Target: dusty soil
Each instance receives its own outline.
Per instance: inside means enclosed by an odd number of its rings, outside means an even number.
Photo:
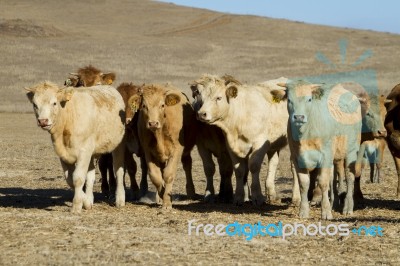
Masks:
[[[96,181],[94,209],[75,216],[69,212],[73,195],[63,178],[60,164],[53,150],[49,135],[37,127],[31,110],[22,88],[47,79],[62,84],[67,73],[90,63],[104,70],[117,72],[117,84],[124,81],[143,82],[170,82],[188,92],[187,83],[199,77],[202,73],[231,74],[244,82],[256,82],[283,76],[296,77],[352,70],[373,69],[377,72],[380,92],[386,94],[399,80],[400,58],[400,35],[326,27],[250,16],[236,16],[147,1],[70,1],[0,1],[0,112],[0,138],[0,265],[21,264],[210,264],[311,264],[398,265],[400,261],[400,201],[394,197],[397,179],[392,159],[386,150],[384,158],[382,183],[371,185],[365,172],[362,183],[365,199],[350,217],[334,212],[333,224],[347,223],[350,229],[374,225],[383,227],[383,237],[361,236],[293,236],[284,240],[280,237],[258,236],[247,242],[243,237],[188,235],[188,220],[197,219],[196,224],[243,223],[303,223],[307,225],[320,222],[320,209],[314,207],[308,220],[298,219],[298,209],[289,204],[291,183],[287,149],[282,154],[276,184],[282,201],[257,208],[250,204],[240,207],[220,203],[206,204],[200,200],[188,200],[185,196],[184,174],[180,167],[174,187],[174,210],[165,213],[155,204],[134,202],[129,200],[124,208],[118,209],[110,205],[100,192],[100,183]],[[196,193],[201,194],[205,191],[205,178],[197,151],[193,151]],[[340,64],[338,41],[343,38],[348,40],[348,54],[346,64]],[[339,67],[331,69],[314,58],[318,51],[322,52]],[[350,66],[367,49],[373,50],[373,56],[358,66]],[[267,168],[264,163],[261,176],[264,183]],[[214,184],[218,188],[218,175]]]

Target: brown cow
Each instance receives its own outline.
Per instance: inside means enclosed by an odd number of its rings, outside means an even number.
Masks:
[[[148,190],[147,177],[147,173],[148,171],[143,151],[139,142],[138,131],[138,119],[139,115],[136,110],[131,110],[132,103],[128,103],[131,96],[138,94],[140,87],[135,85],[131,83],[121,83],[117,88],[123,99],[125,104],[126,126],[126,131],[125,135],[126,139],[125,160],[125,170],[127,170],[129,175],[131,179],[131,188],[134,194],[134,199],[138,199],[146,194]],[[141,179],[140,186],[140,190],[135,179],[137,169],[137,164],[133,158],[133,154],[135,154],[140,158],[142,174]]]
[[[112,72],[106,73],[101,72],[100,70],[96,68],[91,65],[79,68],[77,73],[70,73],[70,77],[65,81],[64,85],[66,86],[79,87],[83,86],[84,87],[89,87],[97,85],[111,85],[114,81],[116,77],[116,74]]]
[[[180,91],[169,86],[153,85],[144,85],[141,89],[141,93],[132,96],[129,101],[131,103],[137,103],[130,106],[135,110],[140,108],[138,125],[139,131],[139,139],[144,151],[149,171],[150,177],[157,190],[159,196],[163,201],[163,207],[167,209],[172,208],[171,196],[172,190],[172,185],[175,178],[179,159],[181,159],[186,176],[187,182],[186,187],[187,195],[192,198],[195,194],[195,191],[191,173],[192,163],[192,159],[190,153],[196,142],[196,129],[197,125],[195,113],[187,97]]]
[[[393,157],[395,164],[397,172],[398,178],[397,197],[400,198],[400,117],[400,84],[397,84],[392,90],[386,98],[385,105],[387,113],[385,117],[385,127],[387,131],[387,141],[388,147]]]

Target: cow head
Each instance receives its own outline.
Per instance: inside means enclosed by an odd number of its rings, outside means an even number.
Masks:
[[[274,101],[279,101],[287,99],[290,123],[295,126],[300,127],[308,122],[309,116],[312,112],[313,106],[313,102],[320,100],[324,93],[324,92],[319,84],[311,84],[301,81],[297,83],[279,83],[278,86],[285,87],[287,90],[273,90],[271,93],[273,96]]]
[[[70,73],[70,77],[65,81],[64,85],[66,86],[79,87],[83,86],[84,87],[89,87],[99,85],[111,85],[114,81],[116,77],[116,74],[112,72],[106,73],[101,72],[100,70],[90,65],[79,69],[77,73]]]
[[[229,109],[229,104],[231,100],[237,97],[238,93],[238,88],[242,84],[231,76],[227,75],[220,77],[208,75],[204,75],[203,77],[190,84],[192,95],[195,100],[194,104],[194,108],[197,114],[197,118],[201,121],[211,124],[218,120],[222,119],[227,113]]]
[[[380,137],[386,137],[387,132],[384,126],[384,121],[386,113],[385,107],[384,106],[385,98],[382,94],[381,96],[373,95],[371,98],[371,105],[366,112],[362,119],[362,132],[371,135],[370,139]]]
[[[121,95],[124,101],[125,105],[126,126],[127,125],[129,125],[132,120],[139,109],[140,107],[141,98],[142,92],[142,88],[131,83],[121,83],[117,88],[117,90]]]
[[[26,94],[30,102],[32,103],[35,115],[37,119],[37,123],[42,129],[50,131],[56,123],[59,112],[72,97],[73,93],[73,89],[69,88],[65,89],[61,89],[56,85],[47,81],[42,84],[40,84],[31,88],[24,88],[27,92]]]
[[[177,105],[181,100],[180,95],[178,95],[176,91],[167,91],[162,88],[155,85],[146,85],[141,88],[142,95],[135,95],[130,98],[128,102],[132,110],[140,108],[141,116],[145,124],[146,128],[152,131],[155,131],[163,127],[166,115],[165,113],[165,109],[172,106]]]

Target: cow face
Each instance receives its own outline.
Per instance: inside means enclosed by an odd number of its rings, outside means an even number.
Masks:
[[[308,122],[309,116],[312,115],[313,103],[315,101],[319,101],[323,95],[323,91],[320,85],[314,84],[301,84],[297,86],[288,83],[287,91],[288,101],[288,108],[290,123],[296,127],[300,127]]]
[[[142,100],[141,93],[142,92],[138,91],[139,92],[133,95],[129,98],[127,103],[126,106],[125,115],[126,113],[126,124],[128,125],[132,120],[136,112],[140,109]]]
[[[52,129],[56,122],[60,109],[64,107],[67,101],[71,99],[73,93],[73,89],[59,89],[56,85],[49,83],[45,83],[32,88],[27,88],[27,96],[30,101],[33,105],[34,112],[37,119],[37,124],[43,129],[49,131]]]
[[[386,114],[384,103],[385,99],[383,95],[379,97],[375,96],[370,100],[376,103],[372,104],[363,117],[362,122],[362,132],[370,133],[373,138],[382,137],[386,137],[387,133],[384,127],[384,118]]]
[[[146,128],[154,132],[155,131],[163,127],[166,115],[165,112],[165,108],[176,105],[180,102],[180,96],[173,92],[163,92],[157,91],[152,94],[150,89],[150,93],[146,93],[146,89],[144,89],[141,101],[140,112],[141,112],[141,116],[145,124]]]
[[[237,97],[238,93],[238,84],[229,82],[222,81],[216,79],[209,82],[195,83],[191,85],[191,89],[194,97],[196,101],[194,105],[194,108],[197,113],[197,117],[200,121],[212,124],[217,121],[223,118],[228,112],[230,107],[229,103],[232,99]]]

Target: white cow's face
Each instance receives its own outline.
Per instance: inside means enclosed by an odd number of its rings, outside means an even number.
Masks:
[[[194,108],[197,112],[197,118],[201,121],[210,124],[212,124],[224,118],[227,113],[228,113],[230,106],[229,102],[231,98],[235,98],[237,95],[237,89],[235,85],[229,85],[218,84],[214,82],[203,84],[196,84],[191,86],[192,92],[195,99],[195,103]]]
[[[72,91],[68,91],[64,89],[58,89],[57,87],[49,86],[45,83],[42,88],[38,86],[27,90],[28,90],[27,97],[31,101],[37,121],[38,126],[45,130],[50,131],[53,127],[57,121],[57,119],[60,109],[64,107],[65,103],[70,99],[72,95]]]

